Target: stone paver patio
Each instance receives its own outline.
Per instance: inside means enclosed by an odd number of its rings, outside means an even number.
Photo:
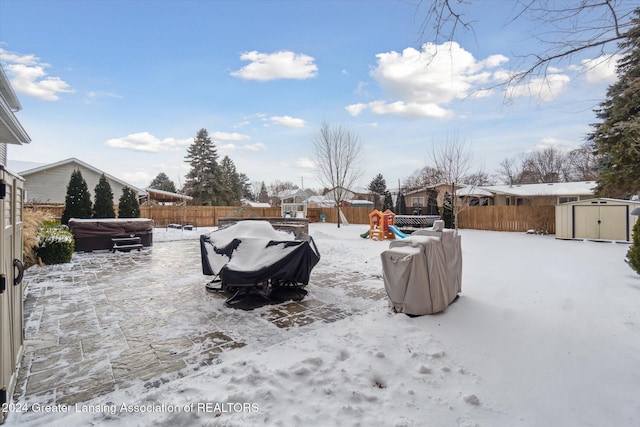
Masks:
[[[156,243],[153,247],[128,253],[95,252],[75,254],[72,264],[28,269],[25,275],[25,346],[14,401],[26,403],[73,405],[141,382],[149,389],[216,362],[227,353],[246,347],[260,349],[382,303],[386,297],[379,272],[344,271],[322,262],[314,269],[308,289],[309,293],[302,301],[262,307],[251,312],[224,307],[224,297],[205,290],[206,277],[201,274],[199,242],[191,240]]]

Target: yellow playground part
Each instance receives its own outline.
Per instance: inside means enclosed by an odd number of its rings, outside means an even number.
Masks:
[[[369,214],[370,222],[369,238],[373,240],[395,239],[396,235],[388,228],[395,225],[395,214],[388,208],[384,213],[376,209]]]

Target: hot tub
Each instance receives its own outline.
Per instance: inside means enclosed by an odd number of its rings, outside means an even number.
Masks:
[[[153,220],[146,218],[121,218],[99,219],[75,219],[71,218],[68,224],[70,230],[74,237],[76,251],[88,251],[108,249],[113,249],[113,238],[134,237],[139,237],[143,247],[148,247],[153,245]]]

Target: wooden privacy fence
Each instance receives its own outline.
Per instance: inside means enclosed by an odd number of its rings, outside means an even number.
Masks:
[[[542,206],[492,206],[468,207],[458,213],[457,220],[459,228],[499,231],[506,231],[525,232],[531,229],[555,234],[555,206]],[[193,225],[197,227],[218,226],[218,218],[233,217],[278,217],[282,215],[279,207],[264,208],[214,206],[165,206],[161,205],[149,206],[142,205],[140,209],[142,217],[153,219],[156,227],[162,227],[172,224]],[[310,222],[320,222],[323,214],[326,222],[337,223],[338,214],[336,208],[307,208],[307,217]],[[370,209],[357,207],[346,207],[341,209],[350,224],[369,224],[369,217]],[[24,205],[28,209],[46,210],[59,220],[65,206],[51,205]]]
[[[486,206],[468,207],[458,213],[457,217],[458,227],[462,228],[483,230],[525,232],[529,230],[533,230],[551,234],[555,234],[555,206],[551,205],[530,206],[523,205],[519,206]]]

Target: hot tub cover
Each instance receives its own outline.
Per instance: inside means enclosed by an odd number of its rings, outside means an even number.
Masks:
[[[266,281],[272,281],[276,283],[291,283],[308,284],[312,269],[319,261],[320,255],[315,244],[310,236],[302,240],[296,240],[291,233],[275,230],[268,221],[242,221],[200,236],[203,275],[219,276],[223,284],[232,285],[253,285]]]

